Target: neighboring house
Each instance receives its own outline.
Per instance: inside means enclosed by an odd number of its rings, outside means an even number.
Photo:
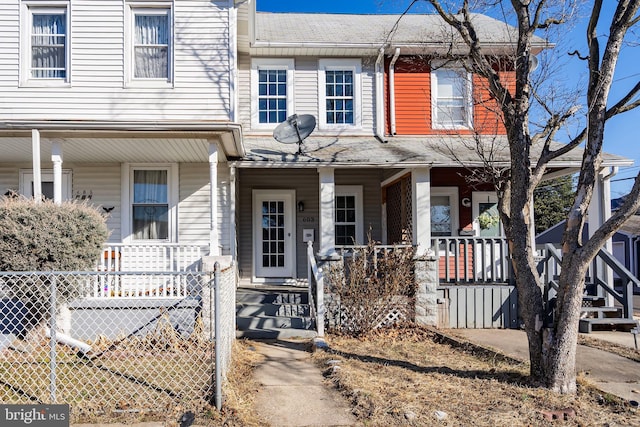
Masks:
[[[3,40],[0,51],[0,191],[15,190],[29,198],[88,199],[108,212],[109,248],[103,268],[169,270],[194,268],[202,254],[228,255],[236,259],[243,281],[285,283],[307,278],[306,238],[313,240],[317,256],[331,258],[340,247],[366,243],[367,236],[386,244],[408,243],[416,246],[419,255],[440,255],[440,279],[450,282],[507,281],[504,253],[492,250],[501,244],[501,226],[495,219],[496,196],[490,185],[469,185],[464,177],[482,164],[475,151],[477,137],[497,150],[496,159],[508,162],[505,133],[483,80],[435,57],[449,48],[442,35],[449,30],[436,16],[406,15],[390,36],[399,16],[266,13],[256,12],[254,1],[204,0],[7,0],[0,5]],[[275,127],[293,114],[312,114],[317,120],[316,130],[300,147],[278,143],[272,136]],[[487,16],[474,16],[481,37],[490,40],[492,54],[508,56],[515,30]],[[582,154],[578,148],[550,165],[549,177],[571,173],[581,166]],[[632,164],[628,159],[605,154],[602,169]],[[475,242],[491,249],[479,260]],[[508,78],[513,70],[506,64],[498,71]],[[541,39],[532,53],[538,54],[546,45]],[[604,190],[595,199],[608,205]]]

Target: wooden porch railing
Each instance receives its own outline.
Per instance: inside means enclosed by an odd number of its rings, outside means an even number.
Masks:
[[[432,239],[432,248],[437,259],[438,275],[441,283],[462,283],[466,284],[475,283],[512,283],[511,266],[509,261],[508,246],[505,238],[499,237],[437,237]]]
[[[199,271],[201,258],[209,253],[209,245],[192,245],[167,243],[141,244],[123,244],[115,243],[105,245],[102,259],[98,261],[97,270],[102,271],[151,271],[155,272],[166,271],[176,272],[191,271]]]

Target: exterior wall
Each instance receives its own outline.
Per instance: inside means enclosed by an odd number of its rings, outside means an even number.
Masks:
[[[36,87],[20,84],[20,0],[8,0],[0,3],[0,36],[4,42],[0,46],[0,119],[51,120],[229,120],[230,98],[229,22],[228,0],[173,0],[174,27],[173,84],[162,87],[134,87],[125,82],[125,2],[121,0],[73,0],[70,9],[70,84],[51,87]]]
[[[319,58],[315,57],[295,57],[294,84],[294,111],[289,114],[311,114],[319,120],[319,87],[318,76]],[[375,58],[362,58],[361,89],[362,125],[360,130],[341,131],[341,135],[373,135],[375,127],[375,77],[374,68]],[[251,126],[251,79],[250,75],[251,63],[251,57],[245,54],[240,54],[238,60],[238,81],[239,99],[246,100],[239,105],[239,119],[246,133],[271,134],[272,130],[261,129],[252,131]],[[336,135],[336,130],[323,132],[316,128],[313,135]]]
[[[518,316],[519,311],[518,304],[517,289],[513,286],[495,286],[473,285],[471,286],[442,286],[437,289],[438,311],[438,326],[442,328],[468,328],[472,329],[493,328],[518,328],[520,324]]]
[[[489,135],[506,133],[500,117],[496,115],[497,103],[490,96],[486,79],[473,75],[473,102],[474,106],[473,117],[474,129],[439,130],[432,128],[431,84],[431,70],[427,59],[419,57],[400,57],[395,65],[395,95],[396,135],[403,135],[470,134],[476,132]],[[389,76],[389,66],[387,62],[385,79],[386,113],[387,134],[391,133],[390,101]],[[503,71],[499,73],[512,91],[515,87],[514,72]]]
[[[318,173],[316,169],[240,169],[239,174],[238,221],[238,259],[241,278],[248,278],[252,277],[253,251],[253,220],[252,189],[294,189],[296,193],[296,202],[304,201],[304,212],[296,212],[296,251],[297,277],[305,278],[307,274],[306,245],[302,240],[303,229],[313,229],[317,240],[319,233],[319,194]],[[363,205],[363,233],[366,240],[366,233],[371,225],[373,238],[377,240],[381,239],[381,192],[380,188],[381,170],[367,169],[354,171],[344,170],[336,170],[335,177],[335,185],[363,185]],[[313,247],[318,248],[317,242]]]
[[[178,233],[179,243],[188,244],[206,245],[209,241],[210,213],[209,163],[180,164],[179,171]],[[91,204],[98,206],[113,206],[114,208],[107,216],[107,225],[111,233],[108,240],[109,244],[122,242],[121,227],[121,218],[123,206],[121,204],[121,167],[119,163],[76,164],[63,162],[63,169],[72,169],[72,193],[92,192]],[[230,246],[230,215],[229,170],[226,164],[218,164],[218,209],[219,241],[224,254],[228,254]],[[10,189],[17,190],[19,186],[19,169],[30,169],[33,165],[25,163],[13,165],[0,164],[0,196]]]

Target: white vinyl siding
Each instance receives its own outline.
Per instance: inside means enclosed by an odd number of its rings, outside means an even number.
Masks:
[[[190,164],[182,164],[180,168],[180,199],[178,207],[178,236],[180,244],[192,244],[205,245],[209,244],[209,236],[211,219],[210,202],[209,169],[208,163],[192,163]],[[222,253],[228,256],[230,248],[230,202],[229,169],[225,164],[218,164],[218,219],[217,217],[219,243],[223,248]]]
[[[230,54],[229,13],[227,0],[193,0],[172,2],[173,20],[175,24],[173,54],[174,64],[172,85],[160,87],[132,87],[125,84],[125,12],[130,2],[106,0],[74,0],[68,14],[70,37],[69,41],[71,81],[63,85],[41,87],[20,85],[21,68],[20,15],[19,1],[0,2],[0,33],[4,36],[0,45],[0,119],[45,120],[230,120],[230,70],[232,66]],[[137,2],[149,5],[157,2]]]

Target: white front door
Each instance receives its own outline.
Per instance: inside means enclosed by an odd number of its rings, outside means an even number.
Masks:
[[[254,252],[254,274],[256,278],[294,278],[296,269],[295,256],[294,206],[295,196],[295,190],[253,190]]]

